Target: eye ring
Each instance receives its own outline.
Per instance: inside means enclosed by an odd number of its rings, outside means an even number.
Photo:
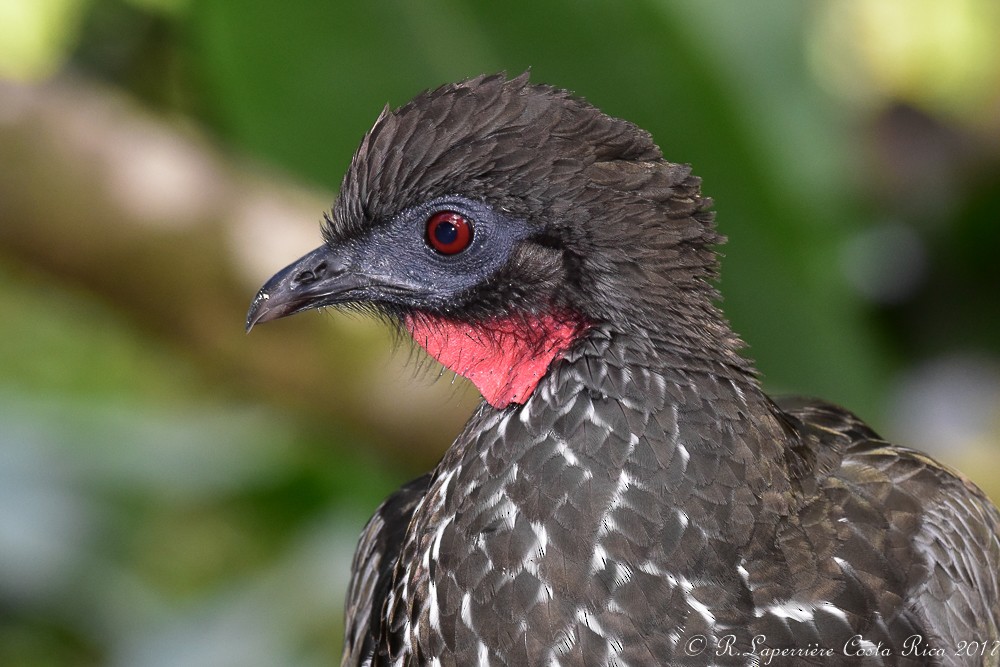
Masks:
[[[458,212],[447,210],[435,212],[430,216],[427,223],[425,240],[430,247],[437,252],[444,255],[453,255],[461,252],[467,248],[471,243],[473,235],[472,223]]]

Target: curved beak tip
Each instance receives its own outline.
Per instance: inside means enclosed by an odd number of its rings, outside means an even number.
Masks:
[[[264,288],[256,295],[248,311],[244,330],[249,333],[255,325],[284,317],[302,309],[296,301],[285,299],[272,299],[272,295]]]
[[[245,329],[248,334],[255,325],[284,317],[301,311],[328,305],[333,302],[353,285],[354,276],[346,272],[344,261],[327,246],[321,246],[284,268],[269,279],[254,297],[246,316]]]
[[[267,306],[267,302],[270,296],[266,291],[260,290],[252,302],[246,317],[245,328],[246,333],[249,333],[256,324],[264,320],[268,312]]]

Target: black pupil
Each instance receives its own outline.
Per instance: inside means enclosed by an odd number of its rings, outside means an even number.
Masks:
[[[435,225],[433,232],[435,239],[442,245],[447,246],[455,242],[458,236],[458,228],[448,220],[444,220]]]

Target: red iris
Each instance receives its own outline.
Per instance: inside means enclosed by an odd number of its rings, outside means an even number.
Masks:
[[[426,239],[429,245],[441,254],[452,255],[459,253],[468,247],[472,239],[472,224],[460,214],[453,211],[439,211],[430,217],[427,224]]]

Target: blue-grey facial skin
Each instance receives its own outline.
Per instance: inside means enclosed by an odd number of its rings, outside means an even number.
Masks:
[[[443,305],[458,295],[478,285],[506,264],[516,244],[529,236],[531,229],[527,222],[499,213],[484,203],[456,196],[444,196],[406,210],[382,224],[373,226],[368,234],[346,242],[355,269],[383,287],[390,286],[390,294],[379,294],[392,300],[394,289],[405,291],[408,305],[416,298],[428,306]],[[433,249],[426,241],[427,221],[438,211],[453,211],[468,220],[472,228],[472,238],[468,247],[454,255],[445,255]]]
[[[525,221],[499,213],[487,204],[457,196],[444,196],[408,209],[380,224],[373,225],[365,234],[325,244],[281,270],[260,290],[248,314],[247,327],[304,310],[346,303],[372,301],[408,307],[418,304],[426,308],[444,307],[457,296],[482,283],[507,263],[515,246],[530,235],[531,227]],[[453,211],[468,220],[473,230],[468,248],[451,255],[442,254],[431,247],[426,240],[428,219],[439,211]]]

